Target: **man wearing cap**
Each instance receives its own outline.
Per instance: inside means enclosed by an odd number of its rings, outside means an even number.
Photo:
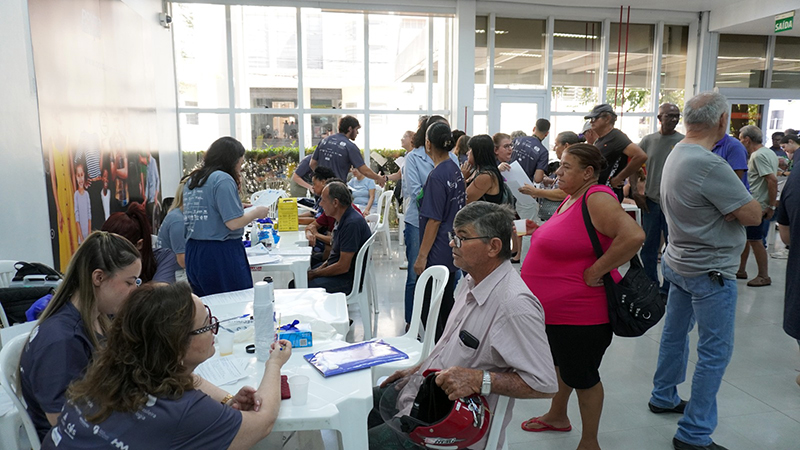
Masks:
[[[594,144],[601,152],[606,161],[607,167],[599,173],[598,184],[611,186],[621,202],[623,198],[622,189],[626,179],[635,174],[641,166],[645,164],[647,156],[641,148],[635,144],[621,131],[614,128],[617,116],[610,104],[599,104],[584,118],[591,121],[591,127],[598,137]]]
[[[451,400],[480,394],[486,397],[489,409],[493,412],[500,394],[511,397],[503,424],[504,428],[510,422],[515,398],[552,398],[558,390],[555,370],[545,330],[543,309],[509,261],[513,213],[506,207],[486,202],[473,202],[459,211],[455,218],[450,243],[455,265],[468,273],[458,288],[454,305],[443,334],[427,358],[415,367],[393,373],[374,393],[375,406],[369,420],[369,449],[389,450],[411,448],[410,443],[394,430],[395,419],[385,424],[379,413],[381,396],[398,392],[392,389],[405,383],[397,395],[395,418],[408,415],[424,378],[422,374],[429,369],[440,369],[435,381]],[[471,448],[477,450],[485,448],[486,435]],[[497,447],[503,448],[504,434]],[[396,379],[401,382],[389,387]]]
[[[667,242],[668,230],[666,219],[660,205],[660,187],[665,160],[675,146],[685,136],[675,130],[680,118],[680,109],[674,104],[666,103],[660,106],[658,117],[661,127],[658,132],[645,136],[639,145],[647,155],[646,170],[647,176],[644,196],[640,194],[637,188],[638,177],[633,175],[630,179],[632,196],[642,211],[642,220],[646,238],[641,251],[641,257],[646,274],[655,282],[659,282],[657,270],[658,258],[658,251],[661,245],[662,231],[665,243]],[[669,282],[665,279],[660,292],[665,293],[669,292]]]

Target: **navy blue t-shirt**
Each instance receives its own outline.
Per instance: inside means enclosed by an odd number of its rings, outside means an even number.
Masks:
[[[358,168],[365,164],[359,148],[349,139],[342,133],[338,133],[325,138],[321,141],[316,148],[312,156],[313,160],[317,161],[320,166],[330,168],[339,180],[346,180],[351,167]]]
[[[150,395],[146,405],[136,413],[113,412],[109,418],[97,424],[88,422],[84,417],[84,410],[71,402],[66,404],[57,424],[42,442],[42,449],[93,449],[104,448],[137,450],[144,449],[227,449],[237,434],[242,422],[241,412],[217,402],[199,390],[189,390],[179,399],[156,398]]]
[[[538,138],[534,136],[523,136],[516,138],[513,142],[513,149],[509,164],[517,160],[531,181],[534,181],[534,174],[537,169],[546,172],[549,159],[549,154],[548,150]]]
[[[328,260],[328,266],[338,262],[341,252],[351,252],[357,254],[363,245],[371,237],[371,231],[365,219],[361,214],[351,207],[346,210],[341,218],[334,227],[333,232],[333,238],[331,251]],[[356,260],[355,254],[352,259],[350,269],[346,275],[349,279],[353,279]]]
[[[310,167],[310,161],[312,158],[312,154],[309,154],[302,159],[295,170],[295,174],[302,179],[307,183],[311,184],[313,172]]]
[[[23,396],[27,404],[27,411],[33,422],[41,439],[51,427],[44,413],[59,413],[65,402],[65,392],[70,382],[82,377],[91,360],[94,348],[86,333],[81,315],[71,302],[67,302],[58,311],[32,330],[27,343],[22,353],[20,363],[20,377]]]
[[[783,327],[785,332],[795,339],[800,339],[800,278],[796,274],[796,268],[800,266],[800,170],[793,170],[783,188],[776,214],[778,224],[790,227],[790,241],[792,242],[788,257],[785,288],[784,317]]]
[[[452,272],[456,270],[453,261],[452,253],[449,243],[448,233],[453,230],[453,224],[456,213],[465,206],[466,200],[465,183],[461,172],[457,164],[448,159],[435,167],[428,177],[422,189],[419,216],[420,240],[424,235],[429,218],[441,222],[434,242],[428,255],[426,268],[435,265],[444,265]]]

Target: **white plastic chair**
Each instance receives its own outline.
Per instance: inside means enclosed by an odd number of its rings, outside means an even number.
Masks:
[[[391,243],[389,225],[389,212],[391,203],[393,196],[393,190],[383,192],[379,199],[377,213],[379,217],[378,223],[376,225],[374,231],[375,234],[380,234],[382,239],[385,243],[388,256],[391,258]]]
[[[398,239],[400,247],[405,245],[404,236],[404,230],[405,226],[404,217],[404,213],[401,212],[400,204],[395,197],[393,199],[392,204],[395,209],[398,220]]]
[[[0,352],[0,383],[7,394],[8,394],[19,413],[19,417],[25,429],[28,439],[33,450],[39,450],[41,446],[36,430],[26,410],[25,402],[23,398],[19,380],[19,365],[20,357],[28,338],[29,333],[25,333],[15,337],[5,344]],[[14,437],[16,445],[19,447],[23,446],[19,439],[19,432]]]
[[[500,395],[494,410],[485,449],[488,450],[494,450],[498,448],[498,444],[500,439],[504,433],[502,427],[507,410],[509,401],[509,397]],[[506,440],[502,448],[504,450],[508,448],[508,443]]]
[[[371,260],[372,248],[377,233],[373,233],[367,241],[363,244],[356,257],[355,271],[352,290],[347,296],[347,305],[358,304],[361,314],[364,327],[364,340],[368,340],[372,338],[371,318],[371,309],[369,303],[376,302],[372,294],[375,290],[373,287],[374,283]]]
[[[11,281],[16,272],[16,268],[14,267],[17,261],[11,260],[0,260],[0,288],[4,288],[9,287]]]
[[[403,336],[383,338],[383,340],[407,354],[410,358],[380,365],[372,367],[373,384],[377,384],[379,378],[390,375],[396,371],[412,367],[428,357],[433,348],[439,312],[443,295],[449,276],[449,271],[445,266],[437,265],[428,268],[418,277],[414,294],[414,302],[411,322],[408,330]],[[433,280],[432,293],[426,327],[424,333],[423,342],[419,342],[418,337],[422,332],[422,322],[421,318],[426,286],[429,280]]]

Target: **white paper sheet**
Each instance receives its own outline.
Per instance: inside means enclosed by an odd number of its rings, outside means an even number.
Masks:
[[[501,174],[505,179],[513,195],[516,197],[518,204],[528,205],[535,202],[534,198],[526,194],[519,192],[519,188],[527,184],[533,184],[517,160],[510,164],[510,171],[501,172]]]
[[[248,376],[245,370],[251,358],[246,358],[230,356],[210,359],[204,362],[195,369],[195,373],[215,385],[219,386],[232,383]]]
[[[264,265],[269,264],[278,263],[282,261],[282,256],[275,254],[264,254],[260,255],[248,256],[248,262],[250,266]]]
[[[206,296],[202,298],[204,304],[208,305],[210,307],[246,302],[252,302],[254,298],[254,293],[253,289],[246,289],[248,290],[235,291],[212,295]]]
[[[402,169],[403,168],[405,163],[405,159],[404,156],[398,156],[394,161],[397,166]]]
[[[271,206],[280,198],[285,196],[286,194],[284,190],[267,189],[259,192],[259,196],[256,200],[252,202],[252,207],[259,206]]]

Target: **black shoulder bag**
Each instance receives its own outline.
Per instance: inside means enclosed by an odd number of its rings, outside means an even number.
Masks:
[[[659,322],[665,313],[666,303],[666,296],[662,296],[659,291],[659,286],[648,277],[644,271],[643,266],[636,253],[630,261],[630,267],[620,283],[615,283],[609,272],[603,278],[608,304],[609,318],[614,334],[623,337],[637,337],[642,335],[650,328]],[[586,228],[592,243],[593,248],[598,259],[604,254],[588,211],[585,194],[582,199],[582,212]]]

